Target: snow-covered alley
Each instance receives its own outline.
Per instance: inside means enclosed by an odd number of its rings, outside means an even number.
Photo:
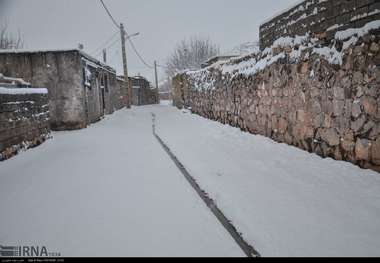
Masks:
[[[244,254],[191,187],[152,134],[151,112],[157,115],[157,132],[190,173],[249,242],[264,256],[380,256],[380,177],[377,173],[361,169],[351,164],[325,159],[289,146],[276,143],[264,137],[251,135],[234,128],[211,121],[167,105],[156,105],[123,110],[84,130],[78,131],[54,133],[54,138],[39,147],[28,151],[0,164],[0,243],[20,245],[45,245],[51,250],[59,251],[66,256],[244,256]]]

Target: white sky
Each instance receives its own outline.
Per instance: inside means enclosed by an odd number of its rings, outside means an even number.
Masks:
[[[298,0],[154,0],[104,0],[113,14],[116,20],[124,23],[129,33],[140,32],[140,35],[134,38],[136,46],[148,63],[152,64],[157,59],[162,65],[175,46],[178,41],[193,35],[208,37],[224,51],[229,50],[243,42],[258,40],[258,32],[260,23],[277,12],[294,4]],[[86,53],[91,54],[108,39],[113,35],[116,29],[102,7],[98,0],[0,0],[0,22],[7,22],[12,31],[20,30],[23,36],[28,49],[56,49],[77,47],[79,43],[84,43]],[[143,65],[128,46],[128,62],[130,75],[141,74],[153,80],[154,72]],[[112,47],[108,49],[108,63],[122,73],[120,45],[118,42]],[[160,76],[164,75],[161,69]]]

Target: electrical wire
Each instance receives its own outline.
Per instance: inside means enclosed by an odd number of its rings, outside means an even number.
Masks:
[[[128,37],[128,42],[129,42],[134,52],[140,60],[147,68],[151,69],[155,68],[154,67],[150,65],[146,62],[142,56],[138,51],[133,42],[130,37],[129,39]]]
[[[103,1],[104,0],[100,0],[101,3],[108,15],[114,24],[118,29],[120,29],[119,22],[118,24],[112,15],[107,7]]]
[[[120,34],[120,33],[121,32],[117,31],[111,36],[113,37],[111,37],[100,46],[92,52],[89,54],[97,54],[99,50],[105,49],[103,48],[108,45],[112,40]]]
[[[110,45],[105,48],[104,49],[110,49],[111,48],[121,40],[117,39],[115,41],[110,44]],[[103,49],[102,50],[101,50],[94,55],[96,57],[100,55],[103,51]]]
[[[134,52],[143,64],[147,67],[151,69],[155,68],[154,67],[147,63],[142,56],[138,51],[133,42],[131,39],[132,38],[128,38],[128,34],[126,30],[125,29],[126,36],[125,36],[130,44]],[[101,3],[103,7],[114,24],[119,30],[120,28],[119,24],[118,24],[105,4],[103,0],[100,0]]]

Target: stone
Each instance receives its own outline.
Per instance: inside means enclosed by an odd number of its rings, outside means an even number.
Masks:
[[[316,128],[322,127],[323,126],[324,118],[324,114],[322,113],[320,114],[319,114],[314,118],[313,122],[313,126]]]
[[[374,53],[375,53],[379,52],[380,48],[379,44],[378,44],[374,42],[373,42],[370,47],[370,51]]]
[[[312,103],[312,107],[311,109],[313,114],[316,115],[322,112],[322,108],[320,103],[316,100],[315,99]]]
[[[280,118],[279,122],[278,123],[278,128],[280,133],[283,134],[285,133],[288,127],[288,123],[284,118]]]
[[[355,84],[361,84],[363,81],[364,77],[362,73],[360,72],[354,72],[352,81],[354,85]]]
[[[332,119],[330,115],[326,115],[325,113],[324,117],[324,121],[323,126],[325,128],[331,128],[332,126]]]
[[[345,90],[343,88],[339,87],[334,87],[333,90],[334,98],[338,100],[344,100],[345,98]]]
[[[371,116],[376,116],[378,109],[376,100],[372,97],[368,96],[366,96],[362,98],[361,102],[363,106],[365,112]]]
[[[364,91],[362,86],[359,86],[357,89],[356,93],[356,97],[360,98],[361,97],[364,95]]]
[[[380,125],[379,123],[374,126],[376,127],[373,127],[369,135],[369,139],[373,140],[377,139],[380,134]]]
[[[355,146],[355,142],[351,140],[344,139],[341,144],[343,149],[348,152],[352,152],[354,150]]]
[[[357,160],[360,160],[369,161],[370,152],[370,148],[371,144],[369,140],[363,139],[358,139],[355,146],[355,153]]]
[[[336,147],[334,151],[334,156],[335,160],[341,160],[343,159],[341,151],[339,147]]]
[[[352,106],[352,115],[354,118],[358,118],[362,112],[361,107],[361,103],[360,105],[359,101],[355,101]]]
[[[309,68],[309,64],[307,62],[303,62],[305,63],[302,63],[301,69],[301,73],[304,74],[306,74],[308,72]]]
[[[368,121],[364,126],[361,132],[363,134],[365,134],[375,127],[375,123],[372,121]]]
[[[312,87],[310,91],[311,97],[314,98],[319,96],[321,92],[319,88],[315,87]]]
[[[351,129],[356,133],[358,133],[364,125],[366,121],[366,117],[365,115],[361,115],[361,117],[351,123]]]
[[[339,116],[343,115],[343,114],[345,107],[345,102],[342,100],[334,100],[333,103],[333,110],[334,116]]]
[[[298,110],[297,113],[297,121],[302,122],[306,121],[305,120],[305,115],[306,115],[304,110]]]
[[[345,110],[344,114],[346,118],[349,118],[351,116],[353,103],[351,99],[346,99],[345,102]]]
[[[340,144],[340,138],[336,130],[332,128],[325,130],[322,134],[322,139],[326,142],[331,146],[336,146]]]
[[[379,138],[373,143],[372,147],[372,151],[371,154],[372,158],[372,162],[376,165],[380,165],[380,138]]]

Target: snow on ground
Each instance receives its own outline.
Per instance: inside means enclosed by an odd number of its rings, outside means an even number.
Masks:
[[[264,256],[380,256],[380,175],[375,172],[361,169],[349,163],[325,159],[284,144],[279,144],[267,138],[244,133],[237,129],[193,115],[186,111],[180,111],[172,107],[158,106],[153,108],[157,116],[157,132],[185,166],[191,174],[216,202],[221,209],[250,243]]]
[[[157,132],[228,217],[249,242],[264,256],[380,256],[380,177],[378,173],[361,169],[348,163],[325,159],[260,136],[255,136],[174,108],[164,103],[160,105],[134,108],[130,111],[122,110],[85,130],[69,132],[54,133],[54,138],[36,149],[30,150],[0,164],[0,245],[45,245],[50,251],[60,251],[63,256],[244,256],[232,239],[209,211],[172,162],[152,135],[150,112],[157,114]]]
[[[135,108],[131,111],[120,111],[87,129],[78,131],[54,133],[54,138],[37,148],[28,151],[0,164],[0,245],[23,245],[46,246],[49,251],[60,252],[64,256],[245,256],[241,250],[200,199],[152,135],[150,108]]]

